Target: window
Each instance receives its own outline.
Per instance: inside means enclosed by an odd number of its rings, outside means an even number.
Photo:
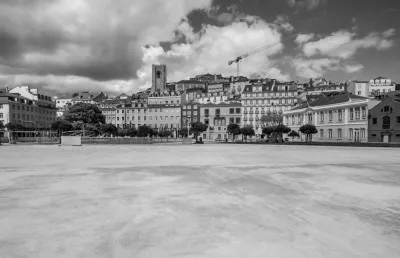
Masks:
[[[205,124],[209,125],[209,119],[205,119],[204,122]]]
[[[308,116],[308,122],[311,123],[312,123],[312,119],[313,121],[312,117],[312,113],[309,113]]]
[[[0,113],[0,118],[3,118],[3,113]]]
[[[352,139],[353,137],[353,129],[350,128],[349,131],[349,139]]]
[[[386,116],[382,118],[382,129],[390,129],[390,122],[391,124],[390,117],[388,116]]]
[[[322,129],[320,129],[320,138],[324,138],[324,130]]]
[[[358,120],[360,119],[360,108],[355,108],[355,119]]]
[[[240,118],[238,116],[236,119],[236,123],[239,124],[240,124]]]
[[[400,116],[397,116],[396,119],[396,123],[400,123]]]
[[[366,117],[366,109],[364,106],[362,109],[362,119],[365,119]]]
[[[332,129],[328,129],[328,138],[331,139],[332,139]]]
[[[377,124],[377,118],[372,118],[372,124]]]
[[[232,116],[230,119],[230,124],[233,124],[234,122],[234,118]]]
[[[350,120],[354,120],[354,109],[352,108],[350,108]]]
[[[389,112],[389,106],[384,106],[383,112]]]
[[[324,121],[324,113],[322,112],[320,112],[320,122],[323,123]]]
[[[333,118],[333,112],[331,111],[329,111],[329,122],[332,122]]]
[[[209,109],[205,109],[205,116],[209,116]]]
[[[361,130],[361,138],[364,139],[366,138],[366,131],[363,127]]]
[[[236,108],[236,113],[239,114],[240,114],[241,110],[240,108]]]
[[[340,139],[342,138],[342,129],[337,129],[337,138]]]

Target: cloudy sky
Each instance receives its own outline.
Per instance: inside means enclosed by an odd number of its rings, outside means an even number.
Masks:
[[[274,45],[269,49],[247,57],[241,64],[240,74],[249,77],[271,77],[282,81],[289,80],[306,81],[311,77],[324,77],[331,80],[346,80],[351,79],[366,80],[380,76],[385,76],[400,83],[400,0],[192,0],[0,0],[0,88],[23,84],[41,88],[52,95],[64,96],[80,90],[101,91],[114,95],[124,92],[133,93],[151,86],[151,64],[166,63],[168,72],[168,81],[176,81],[204,73],[220,73],[227,76],[236,74],[236,65],[229,66],[228,61],[238,56],[267,45]]]

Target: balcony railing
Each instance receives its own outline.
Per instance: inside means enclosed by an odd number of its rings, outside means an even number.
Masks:
[[[390,124],[383,124],[382,127],[382,129],[390,129]]]

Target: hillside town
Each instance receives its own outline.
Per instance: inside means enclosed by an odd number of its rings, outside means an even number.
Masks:
[[[270,78],[251,79],[241,76],[224,77],[220,74],[203,74],[176,82],[167,82],[167,65],[152,65],[152,88],[130,95],[124,93],[114,97],[108,96],[102,92],[94,92],[84,91],[75,93],[69,98],[52,97],[41,91],[27,86],[6,87],[0,91],[0,122],[4,128],[1,137],[7,137],[8,133],[7,124],[17,123],[26,129],[51,131],[51,124],[63,118],[73,105],[83,103],[96,105],[105,117],[105,123],[114,125],[117,129],[124,130],[145,125],[158,132],[168,130],[171,137],[181,137],[190,128],[193,123],[200,122],[206,125],[208,129],[197,136],[206,141],[233,141],[242,139],[241,133],[233,134],[228,131],[228,125],[236,124],[240,127],[252,128],[253,132],[247,134],[246,138],[250,140],[266,139],[266,127],[282,124],[295,132],[290,134],[300,141],[306,138],[300,127],[310,124],[316,127],[312,141],[331,142],[400,142],[400,85],[385,77],[364,80],[335,82],[320,78],[314,78],[302,83],[295,81],[283,82]],[[285,138],[289,138],[286,131]],[[279,119],[268,119],[272,117]]]

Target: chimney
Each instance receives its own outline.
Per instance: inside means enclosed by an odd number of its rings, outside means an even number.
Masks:
[[[9,88],[8,85],[6,85],[5,90],[6,93],[9,92]]]

